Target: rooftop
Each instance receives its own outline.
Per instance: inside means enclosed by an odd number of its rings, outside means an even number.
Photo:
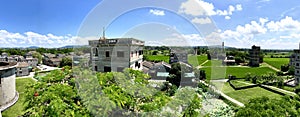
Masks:
[[[16,64],[17,66],[17,62],[0,62],[0,70],[7,69],[15,66]]]

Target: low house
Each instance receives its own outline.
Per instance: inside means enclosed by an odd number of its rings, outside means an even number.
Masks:
[[[143,64],[143,69],[144,73],[148,74],[150,75],[152,80],[167,80],[165,79],[169,76],[169,72],[171,68],[171,65],[165,62],[154,63],[152,62],[145,61],[141,64]]]
[[[48,53],[46,53],[42,55],[44,56],[42,62],[43,60],[43,64],[50,66],[57,67],[59,66],[62,60],[62,58],[61,57],[57,57],[56,55]]]
[[[16,76],[20,77],[21,76],[25,76],[29,75],[29,64],[25,62],[19,62],[17,66],[16,67]]]
[[[224,57],[226,58],[222,61],[223,65],[235,65],[236,62],[234,56],[226,56],[228,57]]]

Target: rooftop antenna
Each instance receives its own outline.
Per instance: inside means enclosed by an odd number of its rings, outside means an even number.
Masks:
[[[105,27],[103,27],[103,31],[102,38],[103,40],[107,39],[105,37]]]

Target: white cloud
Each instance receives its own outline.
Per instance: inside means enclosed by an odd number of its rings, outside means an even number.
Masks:
[[[294,21],[292,17],[286,17],[278,21],[271,21],[270,22],[268,18],[261,18],[260,17],[258,21],[251,21],[250,23],[242,25],[238,25],[235,29],[236,30],[226,30],[221,33],[222,40],[223,38],[227,44],[228,45],[236,47],[249,47],[254,44],[257,45],[257,44],[262,46],[262,48],[288,48],[292,49],[298,46],[294,42],[299,42],[300,34],[300,29],[296,27],[300,27],[300,22],[296,20],[295,19]]]
[[[271,31],[285,31],[294,30],[298,29],[299,31],[300,23],[300,22],[296,20],[293,20],[292,17],[290,17],[286,16],[285,18],[280,20],[281,21],[272,21],[267,24],[267,28]]]
[[[241,4],[237,4],[236,7],[237,11],[241,11],[243,9]]]
[[[150,8],[149,13],[150,13],[157,16],[164,16],[165,14],[165,12],[163,10],[151,9]]]
[[[226,17],[224,18],[228,20],[232,18],[229,16],[225,16]]]
[[[80,43],[76,43],[76,36],[66,35],[68,36],[58,36],[51,34],[49,34],[45,35],[33,32],[25,32],[24,34],[16,33],[9,32],[5,30],[0,30],[0,47],[25,47],[32,46],[51,47],[59,47],[67,45],[82,44]]]
[[[207,17],[205,18],[197,18],[197,17],[192,20],[193,23],[204,24],[209,24],[213,22]]]
[[[227,9],[225,10],[215,9],[215,6],[211,3],[206,2],[202,0],[187,0],[187,1],[182,3],[179,10],[179,13],[183,13],[188,15],[197,16],[201,16],[205,15],[212,16],[216,15],[223,16],[228,19],[229,18],[225,16],[230,16],[234,13],[232,12],[240,11],[242,10],[242,6],[241,4],[233,5],[229,5]]]

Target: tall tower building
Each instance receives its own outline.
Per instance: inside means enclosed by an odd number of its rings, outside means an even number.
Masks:
[[[294,52],[291,57],[290,61],[290,65],[294,66],[295,70],[295,74],[294,72],[295,76],[294,77],[296,82],[294,83],[299,84],[300,78],[300,43],[299,45],[299,49],[295,49]]]

